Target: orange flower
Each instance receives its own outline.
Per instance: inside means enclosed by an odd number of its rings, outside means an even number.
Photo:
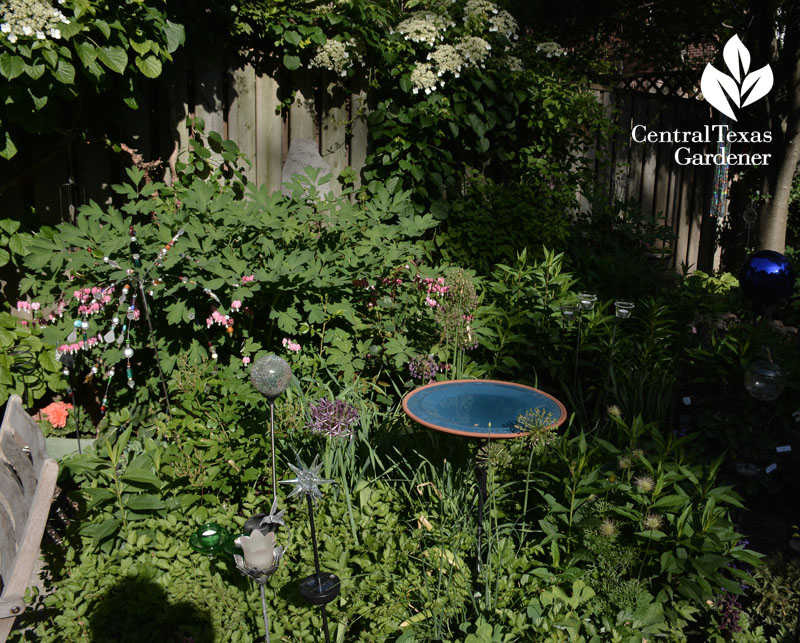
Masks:
[[[63,428],[66,424],[70,409],[72,408],[72,404],[61,402],[54,402],[42,409],[41,413],[47,417],[47,419],[52,426],[56,428]]]

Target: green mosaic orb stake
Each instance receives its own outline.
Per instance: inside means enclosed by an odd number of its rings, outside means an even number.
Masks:
[[[256,360],[251,367],[251,382],[255,388],[272,402],[287,389],[290,383],[292,375],[291,367],[285,360],[273,353]]]
[[[282,358],[274,354],[270,354],[258,359],[252,364],[250,373],[252,385],[269,400],[270,408],[270,423],[271,447],[273,503],[277,500],[277,489],[275,460],[274,403],[275,399],[287,389],[291,381],[292,373],[290,365]]]

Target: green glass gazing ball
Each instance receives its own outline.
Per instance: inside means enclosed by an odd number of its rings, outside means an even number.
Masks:
[[[250,370],[251,382],[256,389],[268,398],[273,399],[282,394],[288,387],[290,383],[292,375],[291,367],[284,359],[274,354],[270,354],[256,360],[252,365]]]

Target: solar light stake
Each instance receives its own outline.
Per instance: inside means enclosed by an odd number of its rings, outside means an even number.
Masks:
[[[307,466],[297,457],[297,466],[289,465],[296,477],[289,480],[282,480],[281,483],[292,484],[294,488],[286,499],[301,493],[306,495],[315,565],[315,573],[301,580],[299,584],[299,592],[309,604],[321,606],[325,643],[331,643],[327,618],[326,605],[338,596],[340,589],[340,580],[336,575],[328,572],[322,574],[320,566],[313,509],[314,501],[322,497],[318,485],[334,482],[329,479],[324,479],[319,476],[322,466],[316,455],[311,465]]]

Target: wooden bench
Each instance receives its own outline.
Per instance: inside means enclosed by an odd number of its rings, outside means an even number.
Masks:
[[[2,590],[0,594],[0,642],[5,642],[16,619],[25,609],[24,595],[37,559],[58,475],[58,464],[47,455],[44,438],[36,422],[26,413],[18,396],[14,395],[9,398],[0,430],[0,579]]]

